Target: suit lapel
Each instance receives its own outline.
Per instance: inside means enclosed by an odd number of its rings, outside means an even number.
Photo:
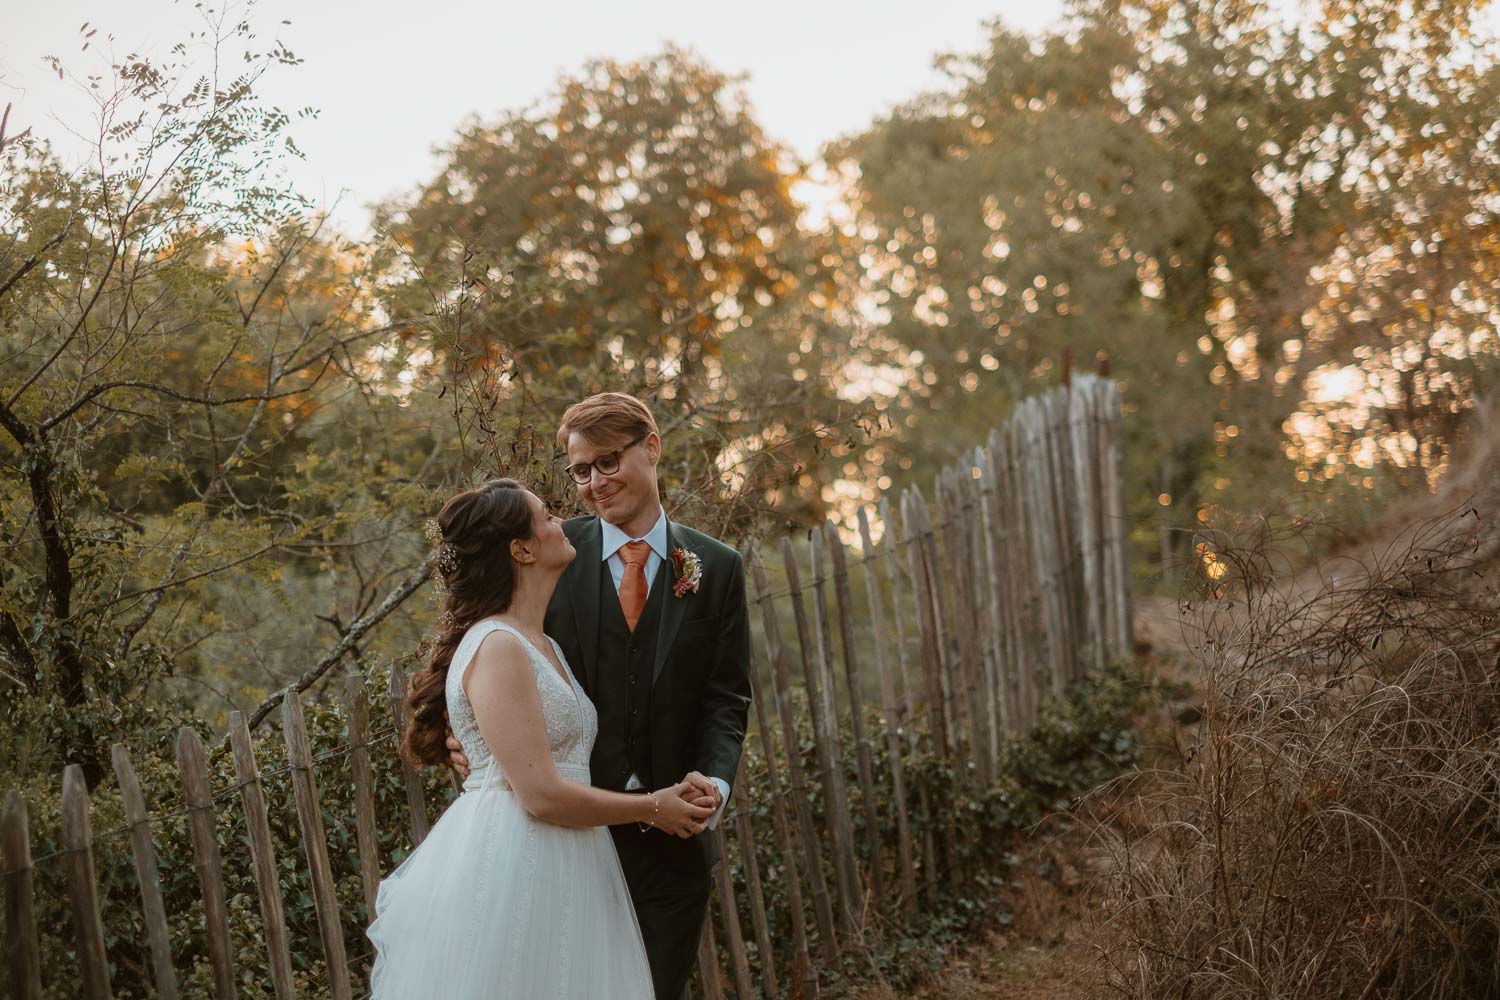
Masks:
[[[672,521],[667,522],[667,551],[660,580],[667,588],[663,596],[663,603],[652,674],[653,685],[661,673],[686,611],[687,601],[676,596],[672,589],[677,579],[674,562],[671,557],[676,545]]]
[[[578,630],[578,643],[583,661],[586,691],[596,691],[599,626],[601,609],[599,605],[603,570],[600,521],[595,517],[585,525],[575,544],[576,551],[575,560],[576,572],[572,574],[571,592]]]

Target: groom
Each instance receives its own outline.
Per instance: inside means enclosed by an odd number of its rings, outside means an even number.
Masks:
[[[734,548],[668,519],[659,501],[657,469],[662,444],[653,415],[639,399],[622,393],[602,393],[567,409],[556,437],[581,498],[597,515],[570,519],[564,528],[577,553],[559,582],[546,614],[545,629],[561,646],[572,670],[597,709],[599,725],[590,765],[594,786],[619,791],[647,791],[687,777],[718,810],[707,824],[711,830],[720,819],[741,754],[750,699],[748,622],[742,561]],[[679,839],[653,828],[633,825],[611,828],[644,939],[657,1000],[680,1000],[693,967],[706,913],[716,846],[711,834]],[[447,740],[455,767],[466,774],[468,765],[455,738]]]

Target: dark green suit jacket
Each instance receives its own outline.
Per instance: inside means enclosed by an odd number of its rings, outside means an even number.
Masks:
[[[665,585],[649,702],[652,776],[658,785],[674,782],[693,770],[734,784],[742,749],[751,694],[748,614],[743,563],[737,551],[707,535],[668,520],[668,553],[653,587]],[[592,696],[602,671],[623,668],[622,651],[599,648],[601,595],[614,595],[614,587],[603,587],[608,569],[603,563],[600,520],[595,516],[570,519],[563,526],[577,553],[558,583],[546,616],[546,632],[558,642],[584,690]],[[702,577],[697,590],[678,597],[671,590],[677,579],[671,553],[679,547],[696,553],[702,562]]]

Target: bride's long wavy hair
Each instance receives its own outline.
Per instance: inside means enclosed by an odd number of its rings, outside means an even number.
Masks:
[[[505,612],[513,601],[517,570],[510,554],[510,542],[533,537],[532,511],[524,486],[513,479],[497,478],[452,497],[436,517],[439,530],[437,571],[445,590],[440,625],[427,664],[412,679],[406,698],[407,725],[402,741],[402,753],[415,764],[446,764],[446,683],[451,660],[466,630],[478,620]]]

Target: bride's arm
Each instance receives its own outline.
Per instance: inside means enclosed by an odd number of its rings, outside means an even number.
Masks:
[[[497,630],[484,638],[461,682],[481,733],[496,762],[528,813],[542,821],[568,827],[588,827],[636,822],[647,823],[681,837],[700,832],[713,810],[693,805],[682,798],[686,783],[645,795],[612,792],[565,780],[558,775],[552,759],[536,679],[522,643],[510,633]]]

